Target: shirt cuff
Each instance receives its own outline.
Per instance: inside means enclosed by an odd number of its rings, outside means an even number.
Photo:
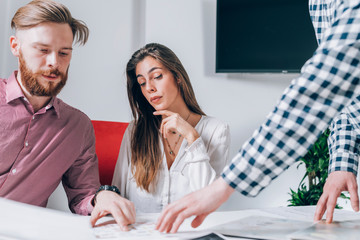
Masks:
[[[245,158],[241,157],[241,151],[233,159],[230,165],[224,168],[222,175],[223,178],[229,185],[242,194],[246,196],[253,197],[257,196],[263,188],[270,184],[271,178],[266,171],[264,172],[255,166],[250,164]]]
[[[189,146],[186,147],[185,150],[186,153],[189,157],[186,158],[185,162],[190,163],[198,162],[206,160],[209,161],[209,157],[207,153],[205,145],[201,137],[199,137]]]
[[[84,215],[90,215],[92,211],[94,208],[91,203],[92,199],[93,199],[94,195],[90,195],[82,200],[80,204],[77,205],[74,209],[77,214]]]
[[[344,171],[351,172],[357,175],[358,169],[358,160],[359,156],[358,155],[351,152],[338,152],[330,156],[331,157],[328,171],[330,175],[330,173],[336,171]]]

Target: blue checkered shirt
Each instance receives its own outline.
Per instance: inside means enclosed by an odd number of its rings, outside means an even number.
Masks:
[[[255,196],[275,178],[301,157],[305,155],[311,146],[328,126],[335,116],[344,116],[338,112],[349,110],[349,114],[355,114],[354,119],[359,115],[355,103],[351,104],[354,97],[360,94],[360,0],[309,0],[309,10],[319,45],[313,56],[302,67],[300,76],[292,81],[290,86],[286,89],[273,111],[269,113],[265,122],[255,131],[253,135],[242,147],[239,152],[233,159],[230,165],[225,168],[222,174],[223,179],[231,186],[244,195]],[[353,162],[341,160],[339,166],[333,168],[355,171],[355,156]],[[334,122],[342,125],[341,121]],[[346,139],[348,135],[342,135]],[[353,149],[349,146],[349,152]],[[349,129],[346,134],[350,133]]]
[[[358,96],[351,102],[350,106],[344,108],[340,115],[334,118],[331,124],[330,128],[331,132],[328,141],[330,157],[329,172],[338,171],[345,171],[352,172],[357,175],[359,159],[360,141],[360,96]]]

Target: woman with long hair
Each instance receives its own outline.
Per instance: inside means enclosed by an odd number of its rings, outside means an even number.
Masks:
[[[133,54],[126,67],[128,97],[134,119],[129,125],[124,135],[113,179],[113,184],[119,187],[122,196],[133,202],[138,212],[159,212],[168,204],[193,191],[200,189],[215,180],[227,164],[230,136],[228,125],[215,118],[206,116],[197,102],[188,76],[182,64],[175,54],[168,47],[155,43],[151,43],[138,50]]]

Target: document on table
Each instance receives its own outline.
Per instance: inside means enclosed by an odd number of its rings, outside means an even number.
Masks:
[[[295,207],[283,207],[271,208],[261,209],[261,211],[279,216],[284,218],[297,220],[304,221],[313,222],[316,206],[297,206]],[[333,217],[334,221],[341,221],[360,220],[360,213],[352,211],[340,209],[336,209],[335,208]],[[326,216],[326,212],[323,217],[323,220]]]
[[[97,239],[120,239],[130,239],[139,240],[145,239],[149,240],[154,239],[192,239],[200,237],[205,236],[212,232],[206,230],[200,231],[191,230],[187,231],[181,230],[175,234],[169,234],[161,233],[155,229],[155,224],[158,214],[149,214],[141,215],[141,214],[136,217],[136,223],[129,225],[129,231],[125,232],[121,230],[112,217],[105,217],[99,220],[99,222],[93,229],[93,233]]]
[[[342,239],[351,240],[359,240],[360,236],[360,220],[352,220],[350,221],[334,222],[330,224],[325,223],[324,221],[319,222],[310,227],[296,232],[287,236],[291,239],[296,240],[344,240]]]
[[[315,210],[315,206],[303,206],[301,207],[283,207],[264,209],[260,209],[264,213],[272,214],[271,216],[261,215],[257,216],[255,215],[218,226],[213,228],[214,231],[228,236],[245,237],[259,239],[269,239],[320,240],[338,240],[342,239],[351,240],[358,240],[360,235],[360,213],[346,210],[335,209],[335,213],[334,216],[335,222],[331,224],[326,224],[323,221],[315,224],[313,222],[313,218]]]
[[[0,216],[0,239],[42,240],[62,240],[67,239],[88,240],[95,239],[95,237],[92,233],[89,218],[77,215],[44,208],[21,203],[1,198],[0,199],[0,207],[1,211]]]
[[[226,236],[235,237],[251,238],[256,239],[276,240],[287,239],[286,236],[300,229],[304,229],[312,225],[313,223],[306,222],[302,221],[280,218],[258,215],[260,216],[252,216],[218,226],[214,227],[213,231],[217,232]]]
[[[107,239],[171,239],[193,239],[199,237],[205,236],[211,233],[210,231],[182,230],[176,234],[166,234],[158,232],[155,228],[155,223],[159,214],[138,214],[136,223],[129,226],[130,231],[126,232],[122,232],[112,217],[104,217],[98,221],[97,227],[93,228],[90,225],[90,217],[67,213],[46,208],[38,207],[9,200],[0,197],[0,240],[11,240],[63,240],[74,239],[78,240]]]

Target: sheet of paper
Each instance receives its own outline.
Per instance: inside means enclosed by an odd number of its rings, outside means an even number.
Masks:
[[[301,230],[289,235],[289,239],[300,240],[344,240],[342,239],[351,240],[358,240],[360,237],[360,220],[353,220],[351,221],[334,222],[330,224],[328,224],[323,221],[303,230]]]
[[[282,218],[277,218],[259,215],[255,215],[249,217],[243,218],[239,220],[228,223],[214,227],[213,231],[217,232],[226,236],[243,237],[258,239],[277,240],[283,239],[287,239],[287,235],[299,230],[300,229],[304,229],[312,225],[312,223],[294,220]]]
[[[192,239],[210,234],[211,232],[206,230],[202,230],[198,231],[194,230],[185,230],[181,227],[177,234],[169,234],[161,233],[155,229],[155,223],[159,214],[141,214],[136,217],[136,223],[129,226],[129,231],[125,232],[120,230],[114,219],[111,217],[106,217],[98,221],[97,225],[93,229],[93,233],[97,239],[120,239],[139,240],[145,239],[149,240],[154,239]]]
[[[0,239],[43,240],[59,240],[70,239],[87,240],[96,239],[92,233],[90,225],[89,218],[45,208],[38,207],[13,201],[1,198],[0,199],[0,207],[1,211],[0,218]]]
[[[316,207],[317,206],[300,206],[298,207],[279,207],[275,208],[261,209],[261,211],[277,215],[285,218],[298,220],[303,221],[313,222],[314,215]],[[334,214],[334,221],[360,220],[360,213],[352,211],[339,209],[335,209]],[[323,218],[325,218],[327,214],[324,214]]]

